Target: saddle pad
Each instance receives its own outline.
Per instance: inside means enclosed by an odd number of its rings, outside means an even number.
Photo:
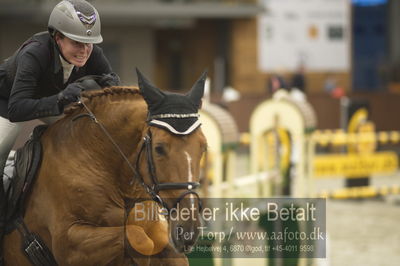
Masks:
[[[30,191],[32,185],[36,176],[36,173],[40,165],[42,154],[42,149],[40,141],[41,136],[47,127],[46,125],[40,125],[35,128],[29,140],[25,144],[24,146],[16,151],[14,162],[15,167],[11,181],[10,187],[7,194],[6,223],[7,224],[6,233],[11,232],[15,227],[15,223],[12,222],[18,217],[23,217],[25,212],[24,205],[25,207],[25,200]]]

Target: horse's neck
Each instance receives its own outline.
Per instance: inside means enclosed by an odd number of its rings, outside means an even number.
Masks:
[[[93,99],[86,104],[88,108],[95,116],[98,122],[87,116],[80,116],[89,112],[83,108],[76,110],[49,128],[44,136],[43,141],[44,150],[51,156],[62,158],[67,165],[85,165],[85,169],[89,169],[87,175],[93,175],[86,178],[100,178],[108,176],[125,175],[127,171],[132,171],[125,168],[126,162],[122,153],[131,160],[136,151],[141,138],[145,123],[146,111],[145,104],[141,97],[129,95],[129,99],[126,97],[114,98],[102,101]],[[116,181],[115,178],[109,178],[112,182]],[[128,180],[116,180],[119,182],[125,182]],[[117,148],[113,143],[113,142],[119,147]]]

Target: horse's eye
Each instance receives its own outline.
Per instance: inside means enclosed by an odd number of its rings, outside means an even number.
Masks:
[[[158,155],[166,155],[166,152],[163,146],[161,145],[157,145],[155,148],[155,150]]]

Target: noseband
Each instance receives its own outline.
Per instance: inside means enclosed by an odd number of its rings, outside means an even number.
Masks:
[[[168,214],[173,209],[177,207],[178,205],[187,195],[192,194],[196,196],[198,200],[199,212],[202,208],[202,202],[197,192],[193,190],[200,186],[200,183],[196,182],[170,182],[160,183],[156,175],[156,169],[152,154],[152,135],[150,129],[148,131],[142,141],[141,147],[136,159],[135,167],[133,167],[129,160],[106,129],[97,119],[91,110],[86,105],[81,99],[79,103],[85,108],[88,113],[78,115],[71,120],[74,121],[83,117],[88,117],[97,124],[114,146],[123,159],[125,160],[134,175],[132,179],[131,184],[134,182],[135,177],[136,177],[145,190],[153,200],[161,205],[168,210]],[[159,192],[165,190],[187,190],[182,192],[171,207],[163,200],[159,194]],[[140,173],[139,162],[140,164],[140,159],[144,151],[146,151],[146,159],[151,182],[150,185],[145,182],[143,177]]]

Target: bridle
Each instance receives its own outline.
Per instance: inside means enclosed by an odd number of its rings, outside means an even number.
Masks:
[[[145,189],[147,193],[151,196],[153,200],[157,202],[169,210],[172,208],[176,208],[180,201],[188,195],[191,194],[195,195],[198,199],[199,205],[199,210],[201,210],[201,201],[199,196],[197,192],[193,190],[200,186],[200,183],[196,182],[172,182],[160,183],[156,175],[156,170],[152,154],[152,134],[149,128],[143,140],[140,150],[136,159],[135,170],[136,168],[136,174],[139,179],[141,184]],[[159,196],[159,192],[163,190],[187,190],[181,193],[174,203],[170,209],[163,199]],[[140,173],[139,168],[139,162],[143,151],[146,151],[146,159],[149,173],[152,184],[150,185],[146,184],[143,177]]]
[[[86,109],[87,113],[78,115],[71,120],[74,121],[83,117],[88,117],[99,126],[102,131],[107,137],[130,168],[134,174],[129,184],[133,184],[136,177],[151,199],[159,204],[168,210],[168,215],[173,210],[178,207],[180,202],[188,195],[192,194],[197,197],[198,201],[199,213],[202,209],[202,204],[199,194],[193,190],[200,186],[200,183],[196,182],[170,182],[160,183],[156,175],[156,169],[152,153],[152,134],[149,126],[145,136],[143,137],[141,147],[136,158],[135,167],[134,167],[107,130],[97,119],[93,113],[80,98],[78,103]],[[186,190],[181,193],[172,206],[168,206],[164,199],[159,195],[159,192],[165,190]],[[150,177],[151,184],[147,184],[144,179],[139,167],[140,159],[144,151],[146,152],[146,160]]]

